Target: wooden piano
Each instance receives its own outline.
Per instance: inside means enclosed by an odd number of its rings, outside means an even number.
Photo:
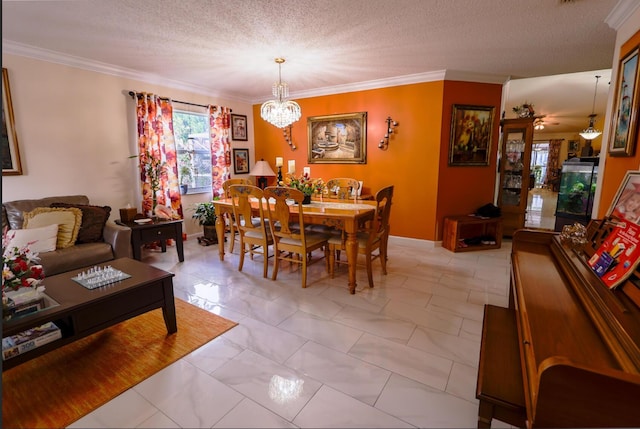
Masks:
[[[591,221],[588,230],[588,244],[580,251],[572,250],[561,243],[559,234],[541,231],[519,230],[513,236],[510,300],[508,309],[486,305],[477,386],[479,404],[478,427],[490,427],[493,418],[521,427],[640,427],[640,289],[634,282],[640,283],[638,270],[623,284],[613,290],[608,289],[587,264],[588,259],[611,229],[611,221]]]

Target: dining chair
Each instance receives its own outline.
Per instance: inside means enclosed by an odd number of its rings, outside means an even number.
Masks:
[[[263,254],[263,277],[267,278],[268,270],[269,246],[273,244],[271,232],[266,225],[262,189],[252,185],[230,185],[229,192],[232,203],[232,207],[240,240],[240,256],[238,270],[242,271],[245,253],[250,253],[252,260],[254,254]],[[252,204],[252,200],[257,200],[258,210],[258,216],[255,216]]]
[[[376,213],[372,220],[367,222],[363,228],[357,234],[358,250],[358,254],[365,255],[369,287],[374,287],[373,279],[372,260],[379,258],[381,262],[382,272],[385,276],[387,273],[386,264],[388,259],[387,254],[387,249],[389,233],[389,222],[394,186],[389,186],[382,189],[376,193]],[[335,264],[344,262],[340,261],[340,251],[346,249],[345,242],[342,237],[332,236],[329,240],[329,270],[331,278],[334,278]]]
[[[230,198],[229,190],[230,186],[235,185],[251,185],[253,184],[250,179],[240,178],[236,178],[234,179],[228,179],[223,182],[222,186],[225,198]],[[237,227],[232,212],[226,219],[226,223],[228,224],[230,236],[229,249],[229,253],[233,253],[237,232]]]
[[[310,260],[310,255],[314,250],[323,248],[326,262],[328,259],[328,241],[329,235],[311,231],[305,229],[303,214],[303,204],[304,194],[297,189],[285,187],[267,187],[264,191],[264,197],[269,201],[267,205],[269,224],[273,238],[275,259],[272,280],[276,280],[281,261],[295,262],[302,265],[302,287],[306,289],[307,279],[307,267]],[[297,208],[297,213],[291,210],[287,200],[292,201]],[[293,224],[298,224],[294,229]]]
[[[355,190],[356,194],[359,188],[360,184],[358,180],[350,178],[334,178],[327,181],[326,186],[329,192],[329,197],[335,197],[343,200],[351,198]]]

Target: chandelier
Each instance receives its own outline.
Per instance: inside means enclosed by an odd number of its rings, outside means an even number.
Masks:
[[[595,117],[597,116],[595,113],[595,106],[597,91],[598,81],[601,76],[596,75],[596,83],[593,101],[592,112],[589,116],[590,119],[588,128],[584,129],[578,134],[586,140],[592,140],[601,135],[602,132],[594,128]]]
[[[299,105],[294,101],[286,100],[289,94],[288,85],[281,80],[281,65],[285,62],[285,58],[276,58],[275,61],[278,65],[279,69],[279,76],[278,81],[273,84],[272,89],[272,93],[275,98],[262,104],[261,109],[261,118],[279,128],[284,128],[296,121],[301,117],[301,110]]]

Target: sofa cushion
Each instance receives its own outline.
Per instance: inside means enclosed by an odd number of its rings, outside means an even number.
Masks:
[[[103,230],[111,212],[111,207],[107,206],[100,206],[79,204],[61,203],[52,203],[50,207],[75,208],[82,210],[82,220],[76,242],[77,244],[104,241],[103,234]]]
[[[7,247],[11,248],[16,247],[20,249],[28,245],[30,250],[36,253],[53,251],[56,249],[58,228],[58,224],[53,224],[46,226],[37,228],[13,230],[9,230],[7,234],[10,239]]]
[[[24,213],[24,228],[27,229],[40,227],[54,224],[58,224],[57,248],[64,248],[74,246],[82,220],[82,213],[80,209],[74,208],[60,208],[40,207],[28,212]]]
[[[56,251],[40,253],[40,262],[44,269],[45,276],[49,277],[56,274],[87,267],[92,267],[113,260],[113,252],[110,244],[105,242],[98,242],[94,243],[89,243],[79,244],[62,249],[56,249]],[[46,278],[44,284],[46,285]]]
[[[3,225],[9,225],[9,229],[23,229],[23,214],[32,210],[38,207],[50,207],[51,204],[55,202],[60,202],[72,204],[89,204],[89,200],[87,196],[83,195],[74,195],[70,196],[63,196],[47,197],[39,199],[19,200],[2,203],[2,217]]]

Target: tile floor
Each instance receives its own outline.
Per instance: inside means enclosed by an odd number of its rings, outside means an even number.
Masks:
[[[529,191],[527,205],[527,210],[525,224],[525,228],[554,230],[555,226],[555,215],[558,193],[545,188],[535,188]]]
[[[201,247],[194,236],[185,241],[185,263],[178,263],[174,247],[165,253],[145,251],[143,261],[175,273],[175,296],[240,324],[69,426],[78,428],[101,427],[109,428],[140,427],[154,428],[347,427],[433,427],[476,428],[478,401],[474,399],[484,303],[507,306],[510,241],[505,240],[501,249],[456,254],[445,249],[391,238],[387,276],[381,275],[379,261],[374,261],[375,289],[368,288],[364,267],[359,267],[357,294],[348,294],[346,267],[340,266],[333,280],[328,277],[322,261],[310,267],[308,287],[302,290],[299,269],[286,267],[279,272],[277,282],[262,278],[262,260],[246,260],[243,272],[237,272],[237,251],[220,263],[216,246]],[[510,427],[496,420],[493,427]]]

